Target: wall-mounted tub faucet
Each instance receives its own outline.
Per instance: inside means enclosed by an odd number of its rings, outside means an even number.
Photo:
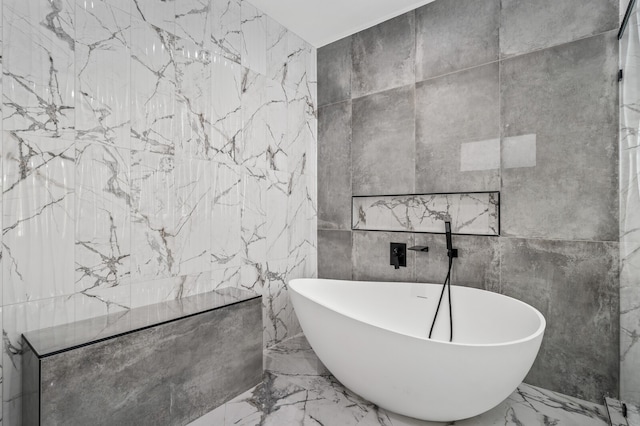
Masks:
[[[406,267],[406,243],[390,243],[390,264],[394,266],[395,269],[399,269],[401,267]]]

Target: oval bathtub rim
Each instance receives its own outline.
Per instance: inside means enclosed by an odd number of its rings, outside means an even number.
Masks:
[[[436,340],[425,337],[417,336],[394,330],[369,323],[337,310],[331,308],[312,297],[305,296],[297,290],[291,285],[292,283],[317,280],[322,281],[356,282],[363,283],[368,282],[382,284],[397,284],[418,285],[422,284],[439,285],[443,284],[423,283],[395,282],[377,281],[361,281],[313,278],[297,278],[289,280],[288,285],[288,289],[313,302],[340,315],[360,323],[368,325],[377,329],[396,334],[437,344],[470,347],[497,347],[510,346],[531,341],[536,339],[543,334],[546,328],[546,319],[538,309],[518,299],[505,295],[486,290],[471,287],[452,285],[455,287],[462,288],[474,291],[487,292],[497,296],[510,299],[526,307],[534,312],[540,321],[540,324],[536,331],[530,335],[523,338],[506,342],[494,343],[469,343],[451,342],[440,340]]]

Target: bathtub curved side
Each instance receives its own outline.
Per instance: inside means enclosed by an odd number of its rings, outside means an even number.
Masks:
[[[485,346],[477,345],[456,345],[408,336],[370,325],[334,311],[307,298],[291,287],[290,296],[303,331],[319,358],[337,379],[354,392],[381,407],[400,414],[424,420],[439,421],[453,421],[475,416],[495,407],[510,395],[522,381],[533,364],[542,340],[542,334],[532,339],[506,345]]]

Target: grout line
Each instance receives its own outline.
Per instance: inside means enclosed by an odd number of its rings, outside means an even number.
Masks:
[[[618,31],[614,29],[612,30],[608,30],[597,33],[596,34],[588,35],[568,41],[561,43],[541,48],[536,49],[531,51],[517,54],[500,58],[500,61],[510,60],[524,56],[555,48],[561,46],[592,38],[598,37],[606,34]]]
[[[416,87],[419,84],[439,78],[448,76],[488,65],[518,58],[568,44],[604,35],[610,33],[617,31],[615,30],[608,30],[595,34],[589,35],[562,43],[549,46],[518,54],[512,56],[500,57],[497,59],[468,67],[430,77],[419,81],[415,76],[415,67],[417,67],[417,63],[415,64],[414,71],[414,78]],[[354,97],[353,95],[349,98],[320,106],[319,108],[343,102],[350,100],[354,101],[364,97],[393,90],[402,87],[410,85],[412,83],[407,83],[382,90],[364,94],[360,96]],[[497,55],[501,55],[499,51]],[[352,74],[351,79],[354,78]]]
[[[416,85],[423,83],[440,78],[449,76],[466,71],[497,63],[502,61],[504,59],[497,59],[491,61],[480,64],[474,65],[469,67],[463,68],[453,71],[447,73],[441,74],[434,76],[421,80],[416,80]]]
[[[334,106],[343,103],[348,102],[352,102],[352,98],[348,98],[343,100],[321,105],[318,105],[317,109],[319,110],[324,108],[327,107]]]

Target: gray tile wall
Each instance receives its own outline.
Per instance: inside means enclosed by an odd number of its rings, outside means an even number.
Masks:
[[[320,277],[365,280],[440,282],[446,274],[446,254],[443,235],[350,231],[351,195],[501,190],[502,208],[502,232],[500,237],[454,236],[454,242],[460,251],[453,274],[453,283],[487,289],[519,298],[541,309],[549,322],[540,354],[526,382],[600,403],[603,394],[618,395],[619,307],[617,95],[617,41],[618,9],[614,0],[573,0],[524,2],[513,0],[437,0],[432,3],[318,50],[319,144],[319,171],[318,272]],[[496,165],[472,170],[461,167],[461,151],[470,143],[498,144],[501,152],[483,163]],[[431,246],[428,253],[409,253],[406,267],[396,271],[389,263],[390,241]]]
[[[369,195],[413,193],[415,177],[413,166],[416,150],[414,125],[415,89],[413,84],[354,99],[352,103],[352,188],[354,193],[361,195]]]
[[[488,64],[416,83],[416,158],[415,165],[416,189],[418,193],[439,192],[464,192],[494,190],[499,190],[499,169],[474,171],[465,171],[461,177],[460,164],[460,152],[462,143],[474,142],[495,139],[500,136],[499,68],[498,62]]]

